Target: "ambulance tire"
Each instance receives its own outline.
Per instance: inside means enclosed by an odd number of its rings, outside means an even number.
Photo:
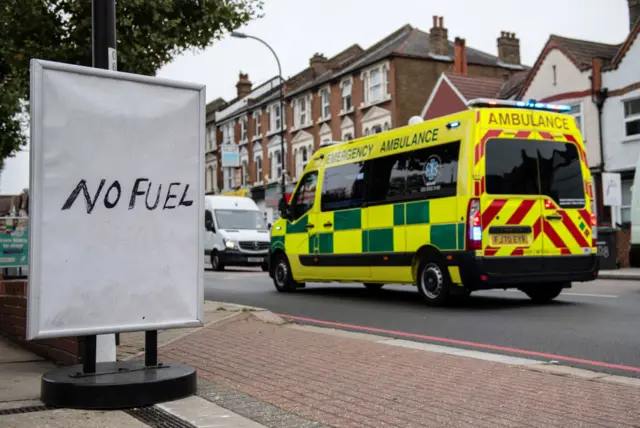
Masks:
[[[224,265],[221,260],[217,251],[215,249],[211,254],[211,261],[212,269],[216,271],[222,271],[225,269]]]
[[[558,297],[564,288],[564,284],[552,284],[550,285],[529,287],[522,290],[533,302],[538,303],[547,303]]]
[[[421,259],[418,269],[416,280],[418,290],[425,303],[431,306],[444,306],[448,304],[452,301],[451,286],[451,281],[449,277],[448,272],[443,263],[433,257]]]
[[[296,288],[300,288],[301,284],[298,284],[292,277],[290,265],[288,259],[284,253],[280,253],[274,257],[273,278],[274,285],[277,291],[282,292],[292,292],[296,290]]]
[[[384,285],[385,284],[371,283],[364,283],[363,285],[369,290],[373,291],[377,291],[381,290]]]

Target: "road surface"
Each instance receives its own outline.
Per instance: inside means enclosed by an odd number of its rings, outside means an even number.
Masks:
[[[294,293],[280,293],[276,291],[268,275],[259,270],[229,268],[222,272],[205,271],[205,299],[262,307],[281,315],[306,318],[295,321],[404,338],[432,343],[548,361],[615,374],[640,378],[640,282],[603,280],[575,285],[550,304],[540,305],[532,303],[527,296],[517,291],[490,291],[474,293],[465,303],[445,308],[433,308],[422,303],[414,286],[390,285],[377,292],[373,292],[358,284],[348,285],[332,285],[310,284]]]

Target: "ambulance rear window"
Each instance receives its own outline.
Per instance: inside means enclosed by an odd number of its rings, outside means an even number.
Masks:
[[[505,139],[492,139],[487,142],[486,149],[486,193],[497,195],[545,195],[551,197],[561,208],[582,207],[586,204],[580,159],[577,149],[574,144],[539,140]]]

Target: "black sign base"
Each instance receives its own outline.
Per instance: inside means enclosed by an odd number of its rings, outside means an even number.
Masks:
[[[153,366],[145,366],[145,361],[120,361],[112,362],[96,363],[96,373],[83,373],[83,365],[77,365],[55,369],[44,374],[41,381],[41,401],[46,405],[62,408],[107,410],[140,407],[184,398],[195,394],[197,390],[197,377],[195,368],[182,364],[160,364]]]

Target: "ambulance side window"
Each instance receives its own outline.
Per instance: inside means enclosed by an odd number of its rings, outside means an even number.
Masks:
[[[457,187],[458,163],[460,142],[453,142],[419,150],[408,152],[407,179],[405,197],[408,199],[450,197],[456,195]]]
[[[318,172],[316,171],[310,171],[302,179],[302,183],[293,197],[291,201],[291,212],[293,220],[297,220],[313,207],[316,193]]]
[[[325,212],[346,209],[361,207],[364,200],[365,166],[364,162],[358,162],[325,169],[322,188],[321,205],[321,211]]]
[[[371,204],[381,203],[387,201],[396,201],[404,197],[406,184],[407,164],[407,157],[403,154],[398,154],[374,159],[369,161],[371,174],[370,175],[367,202]]]

